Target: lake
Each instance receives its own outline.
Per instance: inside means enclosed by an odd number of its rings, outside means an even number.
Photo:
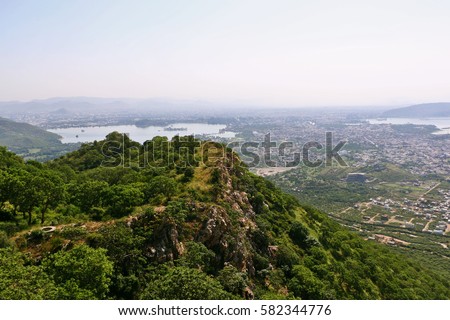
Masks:
[[[398,118],[376,119],[368,119],[370,124],[406,124],[427,125],[434,125],[440,130],[433,133],[435,134],[450,134],[450,118],[444,117],[442,118],[426,118],[422,119],[410,118]]]
[[[52,129],[48,129],[47,131],[55,133],[62,137],[61,141],[64,143],[91,142],[104,139],[106,135],[114,131],[127,134],[133,140],[142,143],[156,136],[166,136],[170,139],[176,135],[184,136],[187,135],[207,135],[212,137],[233,138],[236,133],[222,130],[226,129],[226,125],[218,124],[192,123],[175,123],[165,127],[160,126],[138,127],[134,125],[95,126],[87,127],[58,128]]]

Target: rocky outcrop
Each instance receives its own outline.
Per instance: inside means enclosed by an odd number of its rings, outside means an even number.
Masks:
[[[149,248],[149,255],[157,262],[169,261],[177,258],[184,253],[184,246],[181,240],[182,234],[187,241],[193,240],[202,243],[209,249],[216,253],[220,264],[231,264],[241,271],[246,273],[251,277],[255,272],[252,256],[255,251],[250,240],[251,234],[257,227],[255,220],[255,213],[246,193],[233,187],[232,177],[235,173],[233,167],[227,166],[219,161],[214,169],[220,171],[220,191],[217,195],[216,204],[197,202],[189,203],[191,210],[197,213],[195,221],[187,223],[179,224],[169,219],[161,222],[154,232],[159,236]],[[187,230],[189,230],[190,236],[186,238]],[[156,214],[161,215],[161,211]]]
[[[177,225],[173,223],[166,224],[162,224],[157,231],[158,237],[152,246],[149,246],[148,251],[148,256],[158,263],[162,263],[168,261],[174,260],[183,254],[185,249],[184,245],[179,239],[179,233],[177,229]]]
[[[248,239],[248,235],[249,229],[244,227],[239,223],[233,222],[228,213],[224,208],[217,206],[211,206],[208,210],[206,219],[198,233],[195,240],[202,243],[208,248],[214,251],[222,259],[221,263],[230,263],[241,271],[246,272],[253,276],[254,272],[251,245]]]

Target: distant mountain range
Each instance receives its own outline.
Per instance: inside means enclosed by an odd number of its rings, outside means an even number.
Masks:
[[[150,112],[153,114],[163,114],[187,111],[191,113],[203,113],[211,111],[211,106],[216,106],[218,110],[225,107],[225,105],[197,100],[183,100],[158,98],[144,99],[120,98],[75,97],[62,97],[60,98],[53,98],[23,102],[21,101],[8,101],[4,102],[0,101],[0,116],[8,117],[19,114],[23,115],[42,114],[60,115],[89,114],[121,113],[128,114],[132,112],[140,113],[145,112]]]
[[[104,110],[115,112],[116,111],[125,109],[131,105],[139,104],[138,100],[126,99],[113,99],[101,98],[79,97],[69,97],[65,98],[53,98],[41,100],[34,100],[26,102],[16,101],[0,102],[0,114],[5,115],[21,113],[29,114],[40,113],[50,113],[59,114],[63,113],[67,114],[84,113],[92,113],[93,111]]]
[[[382,114],[382,117],[393,118],[393,117],[404,118],[417,118],[440,117],[450,117],[450,102],[441,102],[439,103],[430,103],[414,105],[407,107],[392,109],[387,111]]]

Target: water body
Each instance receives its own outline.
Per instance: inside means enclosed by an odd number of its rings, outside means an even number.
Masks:
[[[49,132],[52,132],[62,136],[62,142],[65,143],[90,142],[97,140],[103,140],[106,135],[114,131],[124,134],[128,134],[132,140],[142,143],[156,136],[165,136],[170,139],[176,135],[184,136],[187,135],[207,135],[212,137],[233,138],[236,133],[227,131],[223,132],[227,125],[216,124],[194,123],[175,123],[166,127],[158,126],[151,126],[143,128],[132,125],[99,126],[64,128],[48,129]]]
[[[433,133],[436,134],[450,134],[450,118],[443,117],[441,118],[426,118],[422,119],[410,118],[398,118],[376,119],[370,119],[368,120],[370,124],[397,124],[399,125],[404,124],[427,125],[434,125],[440,130]]]

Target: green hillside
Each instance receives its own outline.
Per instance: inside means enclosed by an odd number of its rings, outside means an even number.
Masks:
[[[74,149],[73,146],[62,144],[58,135],[26,123],[20,123],[9,120],[8,119],[0,118],[0,145],[9,147],[8,149],[26,158],[32,158],[38,160],[45,160],[65,153]]]
[[[47,163],[25,162],[3,148],[0,152],[0,249],[0,299],[353,299],[450,299],[450,283],[447,274],[430,270],[418,262],[405,258],[378,244],[366,241],[335,223],[317,209],[299,204],[295,198],[280,191],[271,182],[252,174],[232,151],[216,143],[198,141],[191,137],[168,139],[157,137],[141,146],[118,133],[112,133],[103,141],[82,145],[79,150]]]
[[[303,167],[268,177],[268,179],[285,191],[295,196],[301,203],[312,205],[324,211],[337,222],[352,229],[365,238],[380,241],[394,250],[417,261],[422,261],[430,268],[438,271],[442,271],[450,277],[449,261],[450,253],[448,249],[450,242],[449,232],[442,235],[437,235],[423,229],[428,223],[428,228],[433,228],[441,219],[435,217],[435,221],[429,221],[426,214],[429,210],[437,213],[439,205],[446,202],[443,190],[449,190],[450,185],[446,180],[445,176],[413,174],[402,167],[386,162],[359,167],[327,167],[311,168]],[[366,173],[367,183],[347,183],[347,175],[352,172]],[[414,210],[407,204],[414,204],[419,198],[431,205]],[[380,235],[404,241],[404,244],[382,242]],[[406,222],[415,223],[407,227]],[[382,221],[383,216],[388,220]]]

